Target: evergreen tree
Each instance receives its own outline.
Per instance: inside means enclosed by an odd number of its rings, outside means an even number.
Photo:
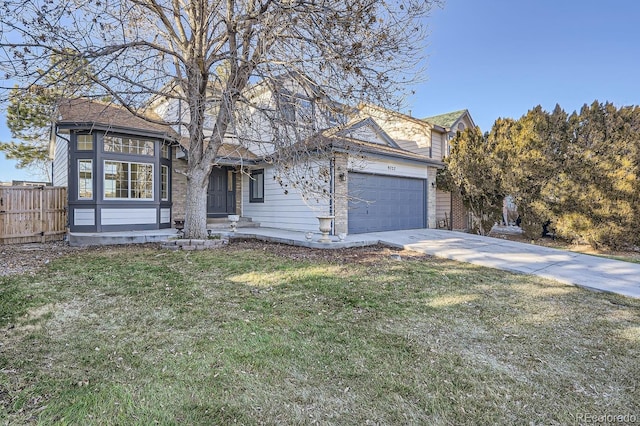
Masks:
[[[500,220],[504,195],[494,155],[494,147],[481,132],[479,127],[465,129],[462,133],[458,132],[452,143],[452,148],[450,156],[446,158],[447,168],[438,178],[444,182],[450,182],[449,190],[459,190],[464,204],[473,215],[474,223],[474,230],[481,235],[487,235],[494,224]]]
[[[525,235],[531,238],[536,238],[542,235],[551,218],[550,205],[550,188],[557,169],[555,162],[550,154],[553,150],[548,139],[543,136],[549,132],[548,115],[538,106],[516,121],[509,119],[497,120],[489,134],[489,139],[496,148],[503,186],[506,193],[512,196],[518,208],[522,228]]]
[[[18,160],[18,168],[33,168],[39,171],[45,176],[49,176],[49,146],[51,126],[56,118],[57,104],[62,97],[80,93],[85,95],[89,94],[90,82],[90,74],[87,62],[68,55],[52,55],[50,62],[50,68],[46,70],[39,70],[40,79],[26,89],[13,88],[9,94],[7,112],[7,125],[14,140],[7,142],[0,142],[0,151],[4,151],[7,158]]]
[[[638,216],[638,164],[636,155],[638,144],[638,126],[634,123],[638,108],[625,107],[619,110],[610,103],[602,104],[596,101],[589,106],[584,105],[579,114],[575,113],[569,119],[571,140],[567,154],[566,174],[569,178],[562,190],[562,202],[556,210],[556,228],[559,236],[572,241],[588,243],[595,247],[603,246],[620,247],[638,244],[637,220]]]

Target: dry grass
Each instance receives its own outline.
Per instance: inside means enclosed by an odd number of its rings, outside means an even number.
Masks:
[[[639,415],[640,300],[595,293],[535,278],[404,253],[402,262],[390,258],[391,250],[380,248],[335,251],[318,251],[254,243],[235,243],[222,250],[196,253],[166,252],[150,246],[89,251],[54,261],[38,275],[0,277],[0,417],[5,423],[136,424],[228,424],[575,424],[581,413]]]

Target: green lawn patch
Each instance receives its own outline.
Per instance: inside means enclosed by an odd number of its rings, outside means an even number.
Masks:
[[[404,253],[402,262],[390,258],[391,251],[380,247],[326,252],[257,243],[233,243],[222,249],[197,252],[164,251],[154,246],[86,250],[53,262],[36,275],[0,277],[0,420],[10,424],[315,424],[575,424],[582,414],[640,415],[640,363],[640,300],[592,292],[533,277]]]

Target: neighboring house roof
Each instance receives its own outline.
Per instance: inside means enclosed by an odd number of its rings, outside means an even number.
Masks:
[[[149,112],[139,117],[123,107],[84,98],[76,99],[65,99],[59,103],[57,124],[59,128],[64,129],[83,127],[94,129],[125,132],[134,131],[152,134],[165,139],[176,140],[178,135],[169,125],[162,123],[162,119],[156,114]]]
[[[464,114],[468,112],[465,108],[464,110],[460,110],[451,112],[429,117],[423,118],[422,120],[432,124],[435,124],[447,128],[451,128]]]

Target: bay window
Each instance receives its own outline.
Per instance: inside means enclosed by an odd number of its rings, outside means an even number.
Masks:
[[[153,200],[153,164],[143,163],[112,161],[104,161],[104,199],[124,199]]]

